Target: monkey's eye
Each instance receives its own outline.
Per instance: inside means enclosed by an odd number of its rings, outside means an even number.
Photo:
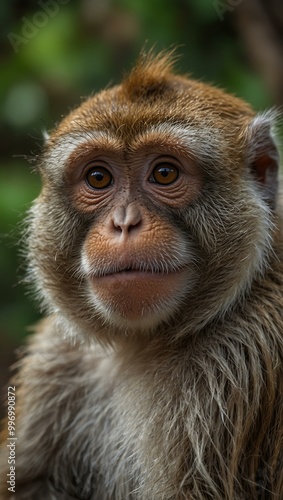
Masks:
[[[107,187],[112,183],[113,179],[111,173],[105,168],[101,166],[95,166],[89,170],[86,176],[86,178],[88,185],[92,188],[98,189],[102,189]]]
[[[167,185],[171,184],[176,181],[179,175],[179,171],[175,166],[170,163],[164,162],[160,163],[158,163],[154,168],[152,174],[150,178],[150,182],[154,182],[163,185]]]

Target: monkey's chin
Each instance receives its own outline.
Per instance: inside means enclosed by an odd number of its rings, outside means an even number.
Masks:
[[[176,309],[186,292],[188,280],[187,276],[188,270],[182,269],[174,272],[164,273],[158,273],[135,271],[126,271],[111,274],[100,277],[91,277],[91,288],[92,302],[105,319],[118,326],[132,328],[148,329],[153,328],[157,324],[169,318]]]

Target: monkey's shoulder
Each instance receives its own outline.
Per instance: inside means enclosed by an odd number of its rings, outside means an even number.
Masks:
[[[20,353],[20,360],[16,366],[18,372],[15,379],[19,386],[26,385],[30,387],[35,387],[39,386],[51,393],[54,389],[54,396],[57,400],[59,389],[64,393],[73,392],[75,388],[79,388],[79,394],[85,386],[96,386],[95,382],[103,377],[103,373],[106,369],[110,380],[110,372],[106,361],[111,367],[111,359],[109,359],[109,354],[91,339],[89,343],[87,341],[81,342],[78,337],[73,336],[58,326],[56,317],[51,316],[44,319],[36,325],[34,333],[28,338],[27,343]]]
[[[76,343],[65,337],[56,326],[55,318],[50,317],[36,325],[34,334],[30,336],[16,366],[17,372],[12,381],[16,389],[17,455],[17,479],[18,491],[25,493],[26,484],[31,476],[33,485],[24,498],[44,498],[37,495],[36,478],[50,478],[51,483],[46,484],[46,498],[49,498],[47,491],[54,491],[53,496],[64,494],[64,498],[89,498],[96,480],[98,456],[101,445],[100,435],[105,435],[105,427],[110,426],[111,412],[110,402],[113,389],[111,373],[111,362],[107,363],[106,358],[99,346]],[[73,477],[73,470],[80,470],[84,479],[82,483]],[[68,485],[68,493],[61,483],[61,475],[65,478]],[[43,490],[43,483],[39,480],[38,490]],[[88,455],[89,461],[83,461],[83,453]],[[3,446],[3,452],[6,457],[6,451]]]

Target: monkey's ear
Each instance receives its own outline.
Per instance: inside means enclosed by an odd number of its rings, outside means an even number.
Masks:
[[[279,155],[277,147],[272,134],[272,128],[276,119],[275,113],[271,111],[264,114],[259,114],[253,119],[249,125],[248,142],[248,164],[251,172],[256,180],[265,200],[273,210],[275,208],[278,185]]]

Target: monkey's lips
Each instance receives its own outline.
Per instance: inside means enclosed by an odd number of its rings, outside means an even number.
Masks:
[[[172,302],[172,298],[181,293],[185,286],[187,270],[183,268],[167,272],[155,271],[148,271],[131,268],[132,269],[122,269],[118,271],[105,273],[99,276],[92,275],[91,280],[91,285],[94,292],[100,303],[105,305],[109,312],[109,309],[117,314],[121,317],[131,320],[138,320],[154,313],[162,308],[170,306]]]
[[[155,279],[168,276],[170,273],[158,272],[146,271],[134,269],[125,269],[120,271],[104,274],[98,277],[98,279],[107,280],[107,279],[111,280],[120,281],[135,279],[133,280],[146,279]]]

